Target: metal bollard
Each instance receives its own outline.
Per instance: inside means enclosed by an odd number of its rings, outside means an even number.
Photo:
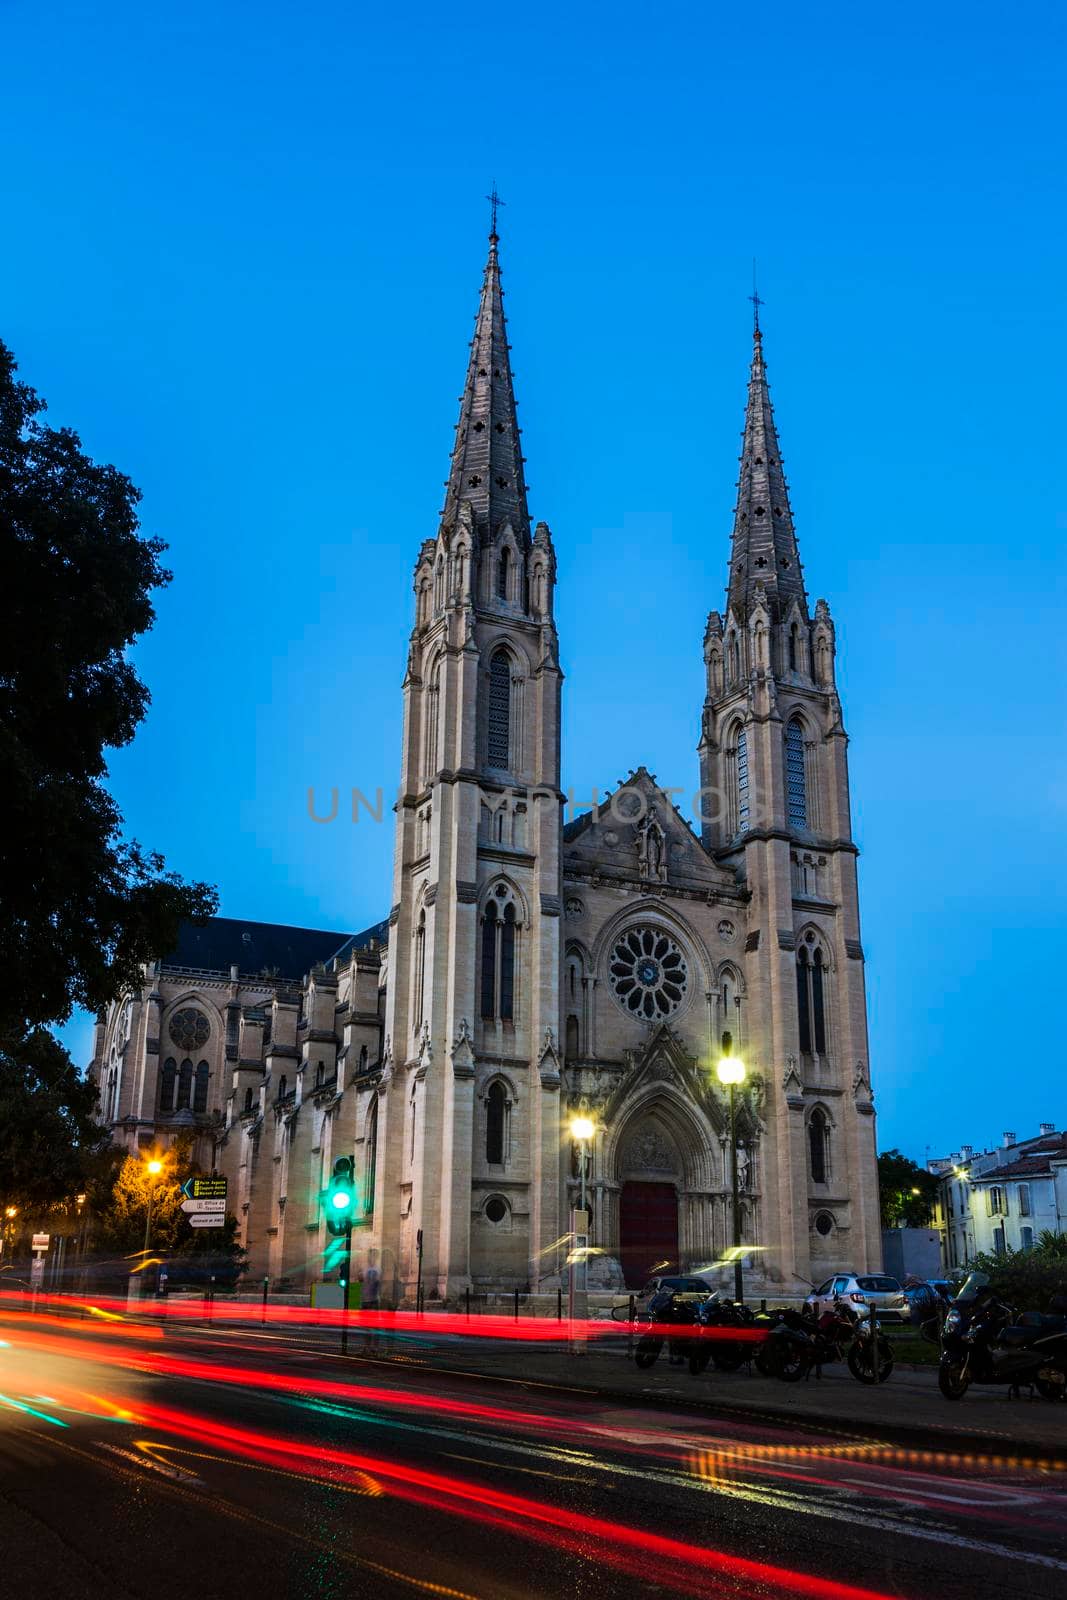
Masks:
[[[633,1354],[634,1340],[633,1330],[636,1307],[636,1297],[632,1292],[629,1296],[628,1307],[628,1358],[632,1358]]]
[[[563,1294],[562,1287],[557,1287],[557,1320],[562,1323],[563,1317],[563,1311],[562,1307],[563,1299]]]

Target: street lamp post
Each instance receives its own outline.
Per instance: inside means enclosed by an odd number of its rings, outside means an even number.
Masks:
[[[741,1239],[738,1152],[736,1125],[736,1087],[745,1081],[745,1068],[743,1062],[729,1053],[729,1035],[724,1037],[724,1054],[718,1063],[717,1072],[720,1083],[728,1088],[730,1139],[732,1163],[732,1236],[734,1260],[734,1299],[739,1303],[743,1303],[743,1272],[741,1256]]]
[[[580,1208],[583,1214],[586,1210],[586,1175],[587,1143],[593,1138],[595,1131],[594,1123],[587,1117],[578,1116],[572,1119],[570,1127],[572,1135],[579,1144],[580,1158]]]
[[[157,1159],[147,1161],[146,1169],[149,1179],[147,1213],[143,1255],[146,1264],[148,1258],[154,1187],[154,1178],[164,1169],[161,1161]]]

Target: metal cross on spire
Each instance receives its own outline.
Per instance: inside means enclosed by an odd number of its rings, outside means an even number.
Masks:
[[[753,305],[754,311],[754,332],[757,336],[760,332],[759,317],[759,306],[766,303],[758,294],[756,267],[756,261],[753,257],[753,294],[748,297]]]
[[[491,205],[491,229],[490,238],[497,238],[497,219],[498,207],[506,204],[497,193],[494,181],[491,187],[491,191],[485,198],[489,200]]]

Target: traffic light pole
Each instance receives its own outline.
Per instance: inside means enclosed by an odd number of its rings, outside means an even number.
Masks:
[[[342,1289],[341,1355],[347,1355],[348,1347],[348,1331],[351,1249],[351,1227],[348,1226],[343,1236],[344,1248],[341,1264],[340,1278]]]

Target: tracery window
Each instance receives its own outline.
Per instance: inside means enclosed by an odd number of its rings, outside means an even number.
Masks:
[[[500,599],[507,600],[509,596],[510,568],[510,552],[506,549],[500,553],[497,569],[497,592]]]
[[[210,1027],[207,1019],[201,1011],[194,1007],[187,1007],[175,1013],[169,1024],[169,1037],[180,1050],[191,1051],[202,1048],[207,1042],[210,1035]]]
[[[161,1078],[159,1108],[161,1112],[173,1112],[177,1075],[177,1064],[175,1058],[167,1058],[162,1071]]]
[[[502,646],[494,654],[490,662],[488,693],[488,736],[487,759],[490,766],[506,769],[510,767],[511,721],[511,666],[509,654]]]
[[[789,827],[805,828],[807,824],[807,808],[804,737],[803,725],[795,718],[788,723],[785,740],[787,804]]]
[[[646,1021],[658,1021],[674,1013],[684,1000],[688,984],[688,969],[684,955],[674,939],[657,927],[631,927],[615,941],[609,963],[609,978],[614,996],[625,1011]]]

